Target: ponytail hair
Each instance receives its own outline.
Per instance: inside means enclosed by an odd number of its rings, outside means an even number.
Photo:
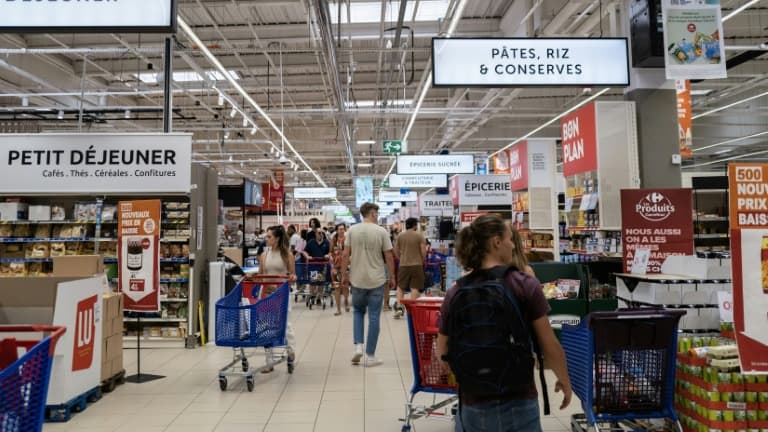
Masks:
[[[456,247],[456,254],[459,262],[466,271],[473,271],[481,269],[482,263],[490,251],[489,248],[489,242],[492,238],[503,236],[507,228],[501,217],[495,214],[487,214],[477,218],[471,224],[460,231],[457,236]]]

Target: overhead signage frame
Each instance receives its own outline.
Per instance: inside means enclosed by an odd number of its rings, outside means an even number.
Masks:
[[[628,43],[626,38],[432,38],[432,67],[433,87],[533,87],[598,86],[625,87],[629,85],[629,66]]]
[[[332,187],[326,188],[308,188],[310,187],[302,188],[298,187],[293,189],[293,197],[297,199],[333,199],[337,198],[337,189]]]
[[[119,1],[51,1],[5,0],[0,3],[0,33],[175,33],[177,29],[177,0],[141,0]]]
[[[397,162],[397,174],[474,174],[475,170],[474,156],[471,154],[450,154],[446,155],[398,155]]]

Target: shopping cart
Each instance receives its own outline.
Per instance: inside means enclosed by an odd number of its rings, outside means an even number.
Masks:
[[[30,432],[41,431],[44,419],[48,387],[56,342],[66,332],[66,327],[46,326],[0,326],[0,432]],[[18,357],[19,349],[25,350],[24,354]]]
[[[227,390],[227,376],[236,376],[245,377],[248,391],[253,391],[255,373],[265,371],[282,362],[287,362],[288,373],[293,373],[294,365],[288,354],[286,335],[288,308],[290,293],[289,282],[283,282],[275,291],[263,298],[256,300],[251,296],[243,297],[242,281],[236,288],[216,302],[216,346],[233,347],[233,360],[219,371],[218,377],[221,390]],[[251,368],[247,359],[254,354],[246,354],[245,348],[256,348],[265,347],[266,357],[266,365],[257,369]],[[263,291],[264,283],[258,291]]]
[[[241,289],[243,298],[249,298],[251,303],[255,303],[255,301],[266,297],[271,294],[285,282],[289,280],[288,276],[284,275],[246,275],[241,281]]]
[[[561,340],[566,354],[569,375],[574,391],[581,401],[585,414],[572,416],[572,431],[585,431],[592,427],[597,431],[604,430],[623,430],[622,425],[635,430],[646,430],[641,422],[653,419],[665,419],[665,429],[682,431],[674,405],[674,390],[678,323],[685,310],[636,309],[611,312],[595,312],[590,314],[578,325],[563,325]]]
[[[306,297],[306,306],[311,310],[315,303],[321,304],[324,311],[327,306],[326,302],[330,299],[330,306],[334,306],[332,281],[331,276],[331,263],[327,260],[310,260],[304,263],[296,263],[297,284],[300,286],[310,286],[310,293]],[[294,298],[294,302],[298,300],[298,292]]]
[[[406,414],[404,418],[399,420],[404,422],[402,432],[410,431],[412,421],[427,416],[441,416],[446,419],[452,419],[455,410],[446,408],[458,402],[457,385],[453,376],[443,371],[437,352],[437,340],[440,311],[443,298],[421,298],[419,299],[406,299],[402,301],[408,311],[408,324],[414,379],[410,398],[406,406]],[[433,393],[433,404],[429,406],[414,405],[414,398],[418,392]],[[450,396],[438,402],[437,394]]]

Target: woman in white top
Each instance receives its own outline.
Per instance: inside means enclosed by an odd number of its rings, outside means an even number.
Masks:
[[[260,263],[259,270],[259,274],[266,275],[285,275],[291,283],[296,280],[295,271],[295,262],[291,253],[289,243],[289,239],[283,226],[277,225],[268,228],[265,237],[267,249],[263,252],[259,258]],[[289,362],[293,363],[295,356],[295,336],[290,321],[287,321],[286,337]],[[270,368],[262,372],[266,373],[270,372],[274,369]],[[291,304],[289,300],[289,312]]]

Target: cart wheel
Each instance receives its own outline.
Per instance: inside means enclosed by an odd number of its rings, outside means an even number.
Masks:
[[[222,391],[226,391],[227,387],[227,381],[226,377],[219,377],[219,382],[220,390]]]
[[[246,381],[247,390],[251,393],[254,389],[254,382],[253,378],[247,378]]]
[[[287,365],[287,369],[289,374],[292,374],[295,368],[294,364],[292,363],[288,363]]]
[[[401,432],[410,432],[411,428],[409,425],[404,425],[401,430]]]
[[[243,358],[241,363],[242,365],[242,370],[243,372],[247,372],[249,368],[249,363],[247,359],[245,358]]]

